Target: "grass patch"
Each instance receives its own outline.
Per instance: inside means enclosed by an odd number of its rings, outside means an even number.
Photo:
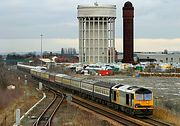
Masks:
[[[153,115],[154,117],[164,121],[170,123],[174,125],[180,126],[180,116],[174,114],[172,111],[168,110],[158,107],[157,106],[154,110]]]

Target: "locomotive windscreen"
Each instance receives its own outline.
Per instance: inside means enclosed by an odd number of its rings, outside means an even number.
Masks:
[[[153,93],[149,90],[144,88],[141,88],[137,89],[135,93],[140,94],[149,94]]]
[[[150,90],[143,88],[138,89],[135,93],[136,95],[136,100],[152,100],[152,92]]]

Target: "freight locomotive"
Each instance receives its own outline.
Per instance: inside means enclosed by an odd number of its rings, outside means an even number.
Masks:
[[[141,87],[137,86],[133,86],[120,84],[101,81],[98,80],[88,79],[79,78],[70,76],[65,74],[51,73],[44,70],[34,68],[29,70],[32,77],[44,82],[56,85],[58,85],[66,89],[67,89],[77,95],[89,98],[109,106],[113,107],[113,108],[118,110],[123,111],[131,115],[143,116],[147,116],[152,115],[153,111],[153,94],[151,90]]]

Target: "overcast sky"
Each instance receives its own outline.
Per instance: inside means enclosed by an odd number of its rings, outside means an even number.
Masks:
[[[117,50],[122,51],[122,8],[126,0],[62,0],[1,0],[0,9],[0,52],[30,51],[38,51],[40,47],[40,36],[41,32],[44,36],[43,39],[43,50],[52,51],[57,51],[64,47],[73,47],[78,48],[78,30],[77,9],[77,5],[82,4],[88,4],[93,5],[93,3],[97,1],[100,4],[113,4],[117,6],[116,15],[117,13],[116,24],[116,40]],[[166,49],[174,51],[180,51],[180,6],[180,0],[130,0],[135,8],[135,42],[135,51],[162,51],[162,49]]]

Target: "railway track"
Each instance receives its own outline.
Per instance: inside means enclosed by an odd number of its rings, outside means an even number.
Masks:
[[[121,113],[111,109],[98,104],[93,102],[88,101],[78,97],[74,96],[73,95],[73,100],[72,100],[73,102],[82,106],[98,113],[102,115],[104,115],[104,116],[116,121],[125,126],[153,126],[149,124],[140,120],[127,116]]]
[[[140,118],[136,118],[125,115],[120,112],[118,112],[107,107],[105,107],[96,103],[89,101],[86,100],[75,96],[73,96],[73,102],[82,106],[89,109],[94,111],[109,118],[111,118],[111,119],[116,121],[123,125],[128,126],[172,126],[174,125],[163,122],[159,120],[154,119],[150,117],[144,118],[145,119]]]
[[[65,97],[64,94],[60,94],[60,95],[56,93],[53,91],[52,92],[54,93],[54,97],[53,99],[49,104],[39,116],[35,122],[34,121],[33,126],[51,126],[51,122],[53,118],[53,117],[58,109],[62,103]]]
[[[174,125],[163,122],[159,120],[158,120],[152,118],[148,117],[145,119],[139,119],[150,124],[154,126],[172,126]]]

